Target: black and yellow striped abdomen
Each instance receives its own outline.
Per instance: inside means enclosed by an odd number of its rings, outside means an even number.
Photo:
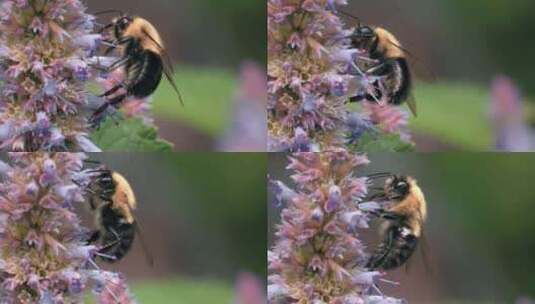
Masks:
[[[136,226],[136,222],[128,223],[125,217],[111,207],[111,204],[107,204],[101,207],[100,214],[98,219],[100,228],[100,244],[103,248],[99,251],[102,255],[99,256],[106,262],[115,262],[123,258],[130,250],[134,241]]]
[[[384,239],[380,245],[375,250],[369,259],[366,265],[366,268],[373,269],[380,269],[387,270],[399,267],[405,263],[413,254],[418,244],[418,239],[408,227],[397,225],[391,225],[387,230],[385,234]]]

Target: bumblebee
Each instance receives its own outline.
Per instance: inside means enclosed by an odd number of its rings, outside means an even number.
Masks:
[[[164,75],[171,84],[179,100],[183,104],[181,95],[175,83],[173,66],[159,33],[153,25],[147,20],[137,16],[129,16],[122,13],[120,17],[113,19],[112,23],[104,26],[100,32],[110,31],[111,38],[103,41],[103,45],[108,45],[107,54],[116,49],[120,50],[121,58],[106,68],[107,73],[119,68],[124,68],[126,77],[124,81],[99,96],[104,97],[108,100],[95,111],[92,119],[94,123],[111,106],[118,108],[127,97],[132,97],[143,99],[153,94],[158,87]],[[117,11],[105,11],[96,14],[108,13]],[[124,93],[117,94],[122,88]]]
[[[90,193],[89,200],[91,209],[95,211],[95,225],[99,228],[92,233],[87,242],[90,244],[98,242],[100,246],[98,255],[102,260],[112,263],[120,260],[131,250],[136,234],[138,235],[143,249],[150,265],[153,265],[153,259],[148,253],[143,241],[137,222],[134,217],[133,212],[137,206],[136,198],[132,188],[126,179],[120,174],[107,169],[95,169],[89,171],[92,175],[92,180],[86,189]]]
[[[357,102],[365,99],[371,102],[376,102],[384,97],[382,92],[387,92],[386,100],[390,104],[399,105],[406,101],[412,113],[416,116],[417,112],[416,105],[411,95],[412,85],[412,79],[407,57],[408,51],[403,48],[397,38],[391,33],[385,29],[380,27],[373,27],[359,24],[349,37],[353,48],[364,50],[369,54],[370,58],[377,61],[379,63],[372,66],[364,72],[366,74],[381,77],[385,80],[377,80],[373,81],[374,91],[373,95],[369,93],[352,97],[350,102]]]
[[[380,269],[387,270],[399,267],[406,263],[415,251],[423,235],[423,226],[427,217],[427,207],[423,192],[417,184],[416,180],[410,176],[392,175],[386,179],[383,190],[371,198],[389,203],[390,207],[376,211],[376,215],[385,220],[383,227],[383,240],[377,247],[366,263],[366,268],[371,269]]]

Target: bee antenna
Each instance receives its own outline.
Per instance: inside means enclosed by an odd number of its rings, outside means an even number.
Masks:
[[[93,13],[91,14],[96,16],[99,15],[114,13],[120,14],[121,16],[125,15],[124,12],[120,11],[121,10],[112,9],[110,10],[105,10]]]
[[[99,161],[86,159],[82,161],[85,163],[92,164],[99,164],[97,165],[103,164]]]
[[[367,202],[372,201],[379,199],[385,199],[386,197],[386,192],[385,194],[384,190],[382,190],[376,193],[372,194],[371,194],[365,197],[365,200],[364,198],[363,202]]]
[[[383,191],[385,190],[381,187],[368,187],[368,190]]]
[[[361,27],[361,22],[360,18],[357,17],[351,14],[341,10],[339,10],[339,14],[340,13],[345,16],[357,20],[358,24],[358,27]]]
[[[365,177],[370,179],[379,178],[388,177],[393,175],[393,173],[389,172],[380,172],[376,173],[373,173],[365,176]]]

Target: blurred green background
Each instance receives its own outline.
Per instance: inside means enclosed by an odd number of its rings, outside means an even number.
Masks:
[[[479,151],[494,150],[496,127],[490,116],[490,93],[491,81],[498,75],[507,75],[518,85],[523,93],[524,109],[523,115],[532,137],[533,109],[535,105],[535,87],[533,83],[531,57],[535,50],[535,41],[532,37],[532,21],[535,16],[535,1],[526,0],[378,0],[374,1],[350,1],[350,6],[343,9],[361,18],[363,23],[382,26],[393,32],[401,42],[414,56],[409,59],[418,81],[415,85],[415,94],[418,105],[419,116],[412,119],[411,125],[418,151],[433,151],[460,150]],[[347,19],[348,24],[354,24],[353,20]]]
[[[120,262],[112,265],[100,263],[105,269],[117,270],[125,274],[134,294],[140,303],[232,303],[234,296],[234,283],[240,273],[249,271],[265,282],[266,274],[266,175],[267,158],[265,154],[251,153],[94,153],[90,157],[123,174],[129,181],[135,191],[139,203],[136,216],[147,244],[155,260],[155,267],[150,267],[145,261],[139,242],[134,242],[133,250]],[[86,212],[87,225],[91,228],[93,220],[90,213]]]
[[[163,81],[153,98],[153,110],[157,125],[160,127],[160,135],[174,144],[177,151],[208,151],[217,149],[221,139],[231,126],[235,114],[233,109],[239,90],[239,72],[244,62],[254,61],[261,67],[265,67],[266,59],[266,4],[260,1],[240,0],[155,0],[151,1],[137,0],[116,0],[112,1],[100,0],[86,0],[89,12],[95,12],[111,9],[117,9],[132,15],[140,15],[154,24],[161,34],[168,52],[176,65],[176,82],[183,96],[185,106],[181,106],[167,81]],[[104,15],[99,18],[99,22],[108,23],[114,15]]]
[[[390,172],[414,176],[425,193],[429,211],[429,220],[425,227],[428,246],[427,254],[430,258],[431,270],[427,271],[421,255],[415,254],[408,272],[404,268],[388,273],[386,278],[399,282],[399,287],[380,282],[380,289],[387,295],[405,298],[411,303],[512,303],[521,296],[535,298],[535,261],[532,256],[535,251],[535,238],[531,235],[535,228],[532,210],[535,200],[535,194],[532,183],[535,178],[535,154],[465,153],[434,153],[428,154],[380,153],[370,155],[371,164],[356,174],[360,176],[375,172]],[[269,156],[268,172],[272,178],[280,179],[292,185],[288,177],[290,173],[284,169],[287,164],[286,156],[280,154]],[[275,208],[270,197],[269,213],[270,245],[280,209]],[[362,234],[367,243],[377,241],[376,228]]]

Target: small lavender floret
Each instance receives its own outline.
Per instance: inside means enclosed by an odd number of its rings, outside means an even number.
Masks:
[[[0,162],[1,178],[0,187],[0,303],[83,303],[87,291],[93,289],[100,304],[123,303],[134,303],[121,276],[101,269],[94,262],[98,249],[95,245],[87,245],[88,230],[82,226],[79,217],[75,212],[75,205],[84,204],[86,191],[77,185],[87,184],[90,176],[82,170],[82,161],[86,156],[80,153],[10,153],[8,163]]]
[[[93,116],[97,108],[108,101],[89,92],[86,87],[89,82],[103,80],[103,86],[114,82],[118,72],[111,75],[100,71],[108,67],[118,59],[114,57],[98,57],[98,51],[104,37],[98,33],[95,17],[86,13],[86,7],[78,0],[5,0],[0,3],[0,80],[3,82],[0,87],[0,151],[25,152],[37,151],[56,152],[70,151],[81,152],[100,152],[100,148],[90,141],[89,135],[104,118],[114,110],[110,109],[100,117]],[[151,103],[147,100],[132,100],[128,98],[124,104],[125,117],[140,116],[150,125],[152,121],[147,114]]]
[[[530,151],[535,148],[535,145],[530,134],[530,127],[525,120],[525,116],[522,98],[520,90],[516,85],[512,79],[506,76],[501,75],[495,77],[492,83],[491,90],[491,110],[490,117],[494,129],[495,149],[500,151],[519,152]]]
[[[0,74],[4,83],[0,90],[0,150],[7,151],[82,151],[89,146],[80,142],[88,142],[89,126],[87,122],[91,112],[87,105],[87,92],[85,88],[85,82],[93,78],[94,72],[89,63],[99,43],[100,35],[94,33],[94,17],[85,13],[85,6],[78,0],[7,0],[2,2],[0,9]]]
[[[264,68],[253,62],[243,62],[240,73],[240,85],[233,108],[232,123],[225,135],[219,142],[219,150],[232,152],[233,151],[266,151],[267,137],[267,128],[266,107],[267,103],[266,86],[266,72]]]
[[[342,304],[365,303],[405,303],[401,300],[382,296],[378,292],[377,284],[383,274],[376,271],[370,271],[362,267],[367,257],[365,246],[359,238],[359,230],[368,228],[369,217],[367,211],[377,207],[374,202],[366,202],[362,199],[367,195],[367,179],[356,177],[361,167],[369,163],[365,156],[351,154],[342,148],[334,151],[319,153],[293,153],[287,168],[293,172],[291,177],[295,184],[295,190],[284,189],[286,193],[292,193],[291,200],[287,200],[285,207],[281,212],[281,223],[277,226],[276,239],[273,248],[268,251],[268,303],[276,304],[303,303],[311,304],[322,303],[338,303]],[[278,187],[274,187],[274,195],[281,196],[282,191],[279,181]],[[360,204],[366,204],[366,209],[361,209]]]
[[[239,275],[236,284],[236,298],[233,304],[266,304],[265,286],[261,280],[254,275],[249,273],[243,273]]]

